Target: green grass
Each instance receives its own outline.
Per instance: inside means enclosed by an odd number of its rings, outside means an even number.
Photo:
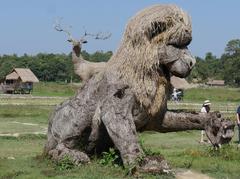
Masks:
[[[0,108],[0,134],[10,134],[10,133],[14,134],[18,133],[22,134],[26,133],[41,132],[46,131],[48,120],[50,114],[54,108],[54,106],[31,106],[27,105],[21,106],[17,105],[2,105]]]
[[[59,96],[64,97],[73,96],[79,87],[79,85],[69,84],[64,83],[48,82],[42,82],[34,84],[34,87],[32,95],[37,96]]]
[[[230,145],[222,148],[220,153],[216,151],[212,151],[210,146],[201,145],[197,142],[200,140],[200,131],[190,131],[188,132],[176,132],[163,134],[155,133],[145,133],[141,135],[144,141],[144,146],[156,152],[160,152],[170,163],[174,168],[188,168],[211,176],[215,178],[238,178],[240,170],[240,148],[238,151],[236,142],[237,138],[236,134]]]
[[[204,100],[208,99],[215,102],[234,103],[239,103],[240,101],[240,90],[239,88],[217,87],[209,87],[207,88],[196,88],[188,89],[184,91],[184,101],[196,102],[200,102],[201,104]],[[68,84],[64,83],[48,82],[40,82],[35,84],[34,83],[34,87],[32,95],[35,96],[39,96],[60,97],[66,97],[73,96],[76,92],[80,85],[81,84]]]
[[[106,178],[122,178],[126,175],[121,167],[114,168],[116,167],[102,166],[100,165],[98,160],[93,159],[91,165],[85,165],[68,170],[62,171],[57,168],[55,164],[48,160],[41,157],[41,156],[46,138],[41,136],[25,136],[20,138],[8,137],[0,137],[1,148],[0,149],[0,178],[8,178],[15,177],[24,179],[26,178],[33,179],[40,179],[49,177],[60,178],[87,178],[91,179]]]
[[[217,102],[234,103],[239,103],[240,101],[240,89],[238,88],[232,88],[222,87],[218,88],[214,87],[216,88],[195,88],[189,89],[184,91],[184,100],[186,101],[197,102],[201,102],[201,104],[204,100],[208,99],[211,101]]]
[[[29,133],[45,131],[46,126],[32,125],[26,125],[19,123],[4,122],[0,122],[1,127],[0,130],[0,134],[21,133]]]
[[[10,98],[8,97],[1,97],[0,100],[0,105],[20,105],[37,106],[46,106],[56,105],[67,99],[67,97],[38,97],[26,96],[22,97],[16,96],[14,96]]]
[[[1,148],[0,149],[0,177],[5,178],[15,176],[18,178],[45,178],[49,177],[56,178],[110,178],[131,178],[130,176],[126,177],[126,171],[120,167],[106,166],[101,165],[99,159],[93,159],[91,164],[79,166],[69,170],[61,170],[52,162],[46,159],[42,159],[41,157],[35,157],[41,155],[46,138],[43,136],[26,135],[19,138],[9,137],[0,137]],[[239,166],[240,164],[240,157],[239,150],[236,149],[236,145],[234,142],[222,149],[221,153],[212,151],[210,147],[204,145],[200,145],[198,142],[200,135],[200,131],[193,131],[189,132],[176,132],[163,134],[155,133],[149,133],[151,132],[140,134],[144,141],[143,146],[150,149],[155,152],[160,152],[169,162],[173,168],[181,168],[188,169],[204,173],[215,178],[227,178],[231,179],[238,178],[240,170]],[[166,176],[162,176],[144,175],[144,178],[166,178]]]
[[[55,106],[36,106],[22,105],[24,106],[16,105],[3,105],[1,106],[0,107],[0,122],[14,122],[12,121],[27,123],[28,123],[47,124],[49,115],[53,111],[54,107]]]

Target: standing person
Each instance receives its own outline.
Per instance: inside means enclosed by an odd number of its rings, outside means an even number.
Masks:
[[[181,96],[182,92],[181,91],[176,89],[175,87],[173,90],[172,96],[172,100],[175,102],[177,102],[181,100]]]
[[[172,96],[172,100],[175,102],[178,100],[177,91],[175,87],[173,90]]]
[[[205,100],[202,106],[201,111],[203,113],[209,113],[210,109],[210,106],[211,104],[209,100]]]
[[[240,105],[237,109],[237,122],[236,120],[237,124],[239,133],[238,134],[238,139],[239,137],[238,142],[238,146],[240,146]]]
[[[203,113],[209,113],[210,109],[210,106],[211,104],[209,100],[205,100],[202,106],[201,111]],[[204,142],[204,138],[205,132],[203,129],[201,132],[201,137],[200,142],[203,143]]]

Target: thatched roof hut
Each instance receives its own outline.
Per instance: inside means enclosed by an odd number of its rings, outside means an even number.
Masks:
[[[31,70],[27,68],[14,68],[12,72],[11,73],[7,75],[5,79],[8,80],[15,80],[19,79],[23,82],[39,82],[38,78],[37,78]]]
[[[225,81],[223,80],[213,80],[209,79],[209,80],[206,84],[210,86],[225,86]]]
[[[31,70],[27,68],[14,68],[11,73],[6,76],[2,88],[5,93],[30,93],[33,89],[33,83],[39,82],[38,78],[37,78]]]

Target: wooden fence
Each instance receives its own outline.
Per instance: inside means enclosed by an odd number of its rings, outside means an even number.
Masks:
[[[227,116],[231,116],[235,115],[237,108],[240,104],[236,103],[229,103],[225,102],[227,103],[212,103],[211,106],[211,111],[218,111],[226,115]],[[201,108],[202,108],[202,104],[198,103],[186,102],[175,102],[169,101],[168,104],[168,109],[180,109],[189,110],[193,111],[200,112]]]

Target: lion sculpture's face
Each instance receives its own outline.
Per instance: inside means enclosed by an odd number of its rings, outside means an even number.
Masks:
[[[195,58],[192,57],[187,47],[190,43],[192,39],[191,21],[188,15],[175,5],[157,5],[139,12],[136,16],[132,18],[128,24],[124,37],[125,44],[130,43],[130,47],[136,52],[135,56],[139,56],[144,64],[138,64],[143,65],[147,68],[151,69],[155,66],[159,66],[160,68],[165,70],[164,73],[170,73],[176,76],[181,77],[185,77],[189,74],[195,63]]]

